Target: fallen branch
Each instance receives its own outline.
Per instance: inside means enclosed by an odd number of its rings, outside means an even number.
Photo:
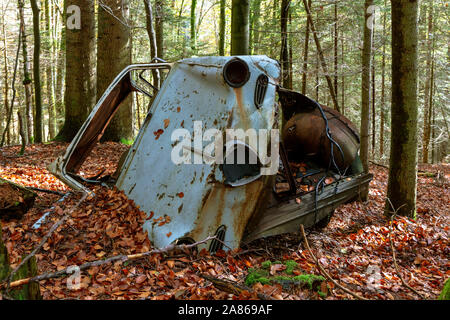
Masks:
[[[248,287],[227,279],[219,279],[205,274],[199,273],[197,273],[197,275],[211,282],[218,289],[222,291],[237,295],[241,294],[243,291],[247,291],[251,293],[253,293],[252,289]],[[273,300],[275,299],[270,296],[265,294],[260,293],[256,293],[258,297],[262,300]]]
[[[58,191],[51,190],[47,189],[43,189],[35,187],[32,187],[28,186],[27,188],[32,190],[34,191],[46,193],[59,195],[64,197],[65,193]]]
[[[393,260],[395,269],[397,274],[401,281],[404,286],[416,294],[423,299],[425,299],[425,297],[420,293],[416,290],[407,284],[405,280],[403,278],[399,270],[396,258],[395,250],[392,238],[392,228],[393,220],[396,215],[396,213],[401,207],[396,210],[394,208],[389,198],[387,198],[390,204],[394,211],[394,212],[391,217],[389,229],[389,233],[390,245],[392,252]]]
[[[135,254],[129,255],[119,255],[115,256],[102,260],[98,260],[90,262],[85,263],[79,266],[78,265],[79,271],[82,271],[92,267],[98,266],[119,261],[125,262],[126,261],[133,260],[145,257],[152,254],[165,253],[177,250],[184,250],[192,248],[196,246],[207,242],[211,240],[216,239],[216,236],[210,236],[203,240],[198,242],[186,245],[186,244],[179,245],[171,244],[163,248],[159,249],[155,249],[142,253]],[[74,270],[74,266],[70,266],[66,268],[56,272],[43,274],[33,277],[23,279],[19,280],[9,283],[9,287],[15,287],[19,286],[24,285],[30,282],[36,282],[49,279],[56,278],[71,274]],[[0,285],[0,289],[6,286],[5,284]]]
[[[73,206],[69,212],[65,214],[62,218],[53,225],[48,232],[43,238],[37,247],[21,261],[17,267],[10,273],[6,281],[7,281],[7,286],[6,290],[8,293],[8,291],[10,287],[12,277],[15,275],[22,265],[23,265],[39,251],[47,241],[56,229],[62,225],[71,215],[74,210],[85,200],[88,194],[84,193],[81,199]]]
[[[360,300],[369,300],[355,293],[341,285],[329,275],[329,274],[321,265],[318,260],[313,253],[310,247],[306,236],[305,233],[303,225],[301,223],[300,228],[301,232],[307,248],[316,264],[323,275],[329,279],[331,281],[339,288],[345,292]]]

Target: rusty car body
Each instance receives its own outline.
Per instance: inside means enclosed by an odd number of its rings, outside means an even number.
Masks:
[[[205,244],[213,252],[224,245],[233,248],[254,239],[298,230],[300,223],[308,227],[327,219],[336,207],[357,197],[359,191],[368,187],[371,176],[363,173],[358,163],[359,136],[349,120],[335,112],[298,93],[279,87],[280,67],[278,62],[265,56],[239,56],[235,57],[204,57],[183,59],[172,64],[158,60],[152,63],[130,65],[117,76],[105,92],[65,152],[49,166],[51,172],[72,188],[89,192],[85,180],[76,174],[89,153],[99,140],[123,100],[132,92],[136,91],[152,97],[152,102],[145,120],[133,144],[118,166],[113,184],[121,190],[152,218],[143,225],[153,245],[160,247],[173,243],[192,243],[216,234],[217,239]],[[257,163],[248,163],[218,162],[201,155],[211,140],[198,138],[199,132],[207,132],[208,128],[214,128],[225,139],[229,129],[242,130],[254,129],[266,136],[267,154],[276,150],[282,161],[269,161],[259,157],[259,140],[235,137],[231,140],[231,148],[223,151],[226,156],[242,147],[247,157],[252,153],[256,154]],[[318,168],[296,178],[290,163],[295,158],[302,158],[303,153],[306,158],[301,160],[319,164]],[[144,78],[143,73],[165,69],[170,71],[159,89]],[[319,181],[311,191],[303,192],[297,185],[309,174],[310,181]],[[173,149],[177,147],[184,160],[182,164],[173,161]],[[283,140],[279,142],[273,130],[281,127]],[[262,174],[263,170],[273,166],[277,169],[271,174]],[[284,184],[289,187],[279,193],[276,189],[277,184]],[[334,177],[332,183],[325,184],[323,177]],[[184,136],[173,134],[183,128]],[[299,131],[302,126],[309,127],[305,132]],[[221,151],[214,148],[214,155]]]

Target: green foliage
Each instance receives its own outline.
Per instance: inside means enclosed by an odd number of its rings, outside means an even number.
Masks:
[[[438,300],[450,300],[450,278],[448,278],[445,282],[441,293],[438,298]]]
[[[132,145],[134,143],[134,139],[129,139],[121,138],[120,141],[120,143],[127,145]]]

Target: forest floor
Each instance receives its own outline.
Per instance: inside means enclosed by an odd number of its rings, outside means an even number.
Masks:
[[[387,181],[387,169],[373,164],[370,169],[374,176],[370,186],[369,200],[365,203],[355,202],[344,205],[337,209],[329,225],[323,230],[308,230],[307,235],[311,249],[329,275],[344,287],[367,299],[436,299],[450,273],[449,262],[450,164],[419,165],[420,170],[439,174],[440,178],[419,174],[417,198],[417,219],[395,218],[390,230],[390,220],[384,217],[383,211]],[[294,260],[297,264],[294,274],[306,273],[320,275],[320,271],[302,240],[300,232],[255,241],[242,249],[231,251],[219,251],[213,255],[203,250],[199,252],[182,252],[150,255],[145,258],[93,267],[82,272],[80,289],[69,289],[64,277],[39,282],[43,299],[250,299],[258,297],[257,293],[276,299],[355,299],[330,281],[326,282],[329,288],[326,297],[312,290],[287,286],[256,283],[248,290],[233,294],[224,291],[201,275],[206,275],[243,284],[250,268],[260,268],[264,261],[279,261]],[[130,255],[151,250],[151,245],[141,226],[147,218],[122,192],[95,186],[95,196],[83,202],[71,212],[71,217],[56,231],[36,255],[40,274],[47,273],[120,254]],[[10,262],[14,266],[40,242],[52,225],[74,206],[79,196],[73,194],[58,202],[62,196],[39,192],[34,207],[20,220],[2,220],[3,238],[10,255]],[[0,154],[0,177],[28,186],[59,191],[65,193],[70,190],[46,170],[46,166],[68,147],[63,143],[29,145],[24,156],[17,156],[20,147],[4,147]],[[121,154],[128,146],[112,143],[104,143],[97,146],[80,171],[86,177],[97,175],[102,168],[111,175]],[[402,284],[394,266],[390,236],[393,241],[399,271],[406,283],[419,293],[422,297]],[[46,222],[37,231],[31,227],[47,211],[51,212]],[[282,274],[284,267],[280,264],[272,264],[270,274]]]

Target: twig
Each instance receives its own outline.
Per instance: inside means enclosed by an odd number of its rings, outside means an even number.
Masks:
[[[79,271],[82,271],[89,268],[119,261],[125,262],[125,261],[138,259],[152,254],[165,253],[176,250],[184,250],[189,249],[214,239],[216,239],[216,236],[210,236],[205,239],[196,243],[179,245],[171,244],[163,248],[159,249],[154,249],[143,253],[128,255],[119,255],[115,256],[102,260],[98,260],[90,262],[85,263],[79,266],[78,265]],[[73,272],[73,265],[66,268],[56,272],[43,274],[33,277],[18,280],[10,283],[8,286],[13,287],[24,285],[30,282],[35,282],[55,278],[61,277]],[[0,289],[5,285],[6,284],[1,284]]]
[[[323,275],[324,275],[331,281],[339,288],[343,290],[345,292],[360,300],[369,300],[355,293],[341,285],[329,275],[327,271],[322,267],[318,260],[313,253],[309,245],[304,229],[303,224],[301,224],[300,227],[301,232],[307,248],[316,264],[320,270]]]
[[[7,279],[7,287],[6,291],[9,292],[8,291],[10,287],[12,277],[16,274],[20,267],[21,267],[38,252],[50,237],[56,229],[60,226],[70,217],[72,213],[86,198],[88,194],[84,193],[81,199],[73,206],[69,212],[64,215],[61,219],[54,224],[48,232],[43,238],[37,247],[21,261],[17,267],[10,273]]]
[[[389,232],[390,246],[392,251],[392,255],[395,269],[397,274],[401,281],[404,286],[419,296],[423,299],[425,299],[425,297],[420,293],[416,290],[407,284],[405,280],[403,278],[399,270],[398,265],[396,259],[395,249],[392,238],[392,230],[393,220],[396,215],[397,211],[402,207],[399,207],[396,211],[394,208],[389,198],[387,198],[391,206],[394,211],[393,215],[391,217],[389,228]]]

